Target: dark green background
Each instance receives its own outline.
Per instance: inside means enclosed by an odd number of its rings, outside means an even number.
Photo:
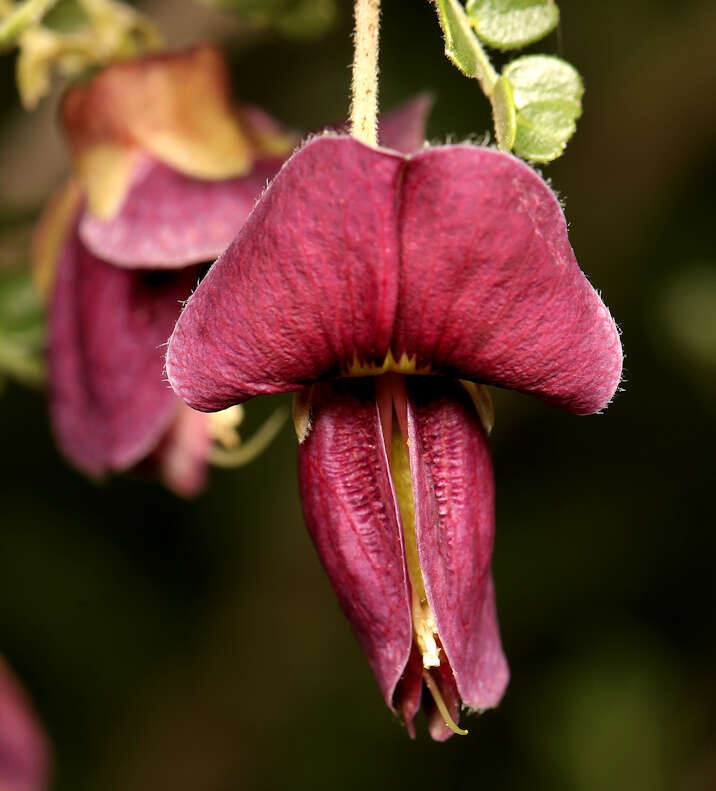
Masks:
[[[513,679],[500,709],[466,721],[470,735],[433,745],[421,724],[414,743],[386,710],[363,656],[340,612],[303,526],[295,475],[295,439],[290,429],[248,469],[214,472],[208,493],[186,504],[147,480],[126,477],[95,486],[69,469],[53,447],[42,396],[12,385],[0,399],[0,648],[26,683],[56,747],[56,791],[233,791],[237,789],[524,789],[554,791],[706,791],[716,787],[714,447],[716,436],[716,3],[643,0],[568,2],[558,31],[532,50],[558,53],[578,66],[586,83],[584,115],[563,159],[544,170],[564,201],[577,257],[622,327],[627,366],[624,389],[604,415],[579,419],[513,393],[496,393],[497,423],[492,439],[497,483],[497,536],[494,562],[501,627]],[[289,43],[263,35],[228,39],[237,96],[260,104],[292,126],[308,130],[347,113],[350,8],[342,2],[338,27],[318,42]],[[428,88],[437,98],[428,133],[432,140],[480,138],[489,127],[486,99],[445,60],[434,13],[427,2],[385,1],[381,95],[384,108]],[[0,61],[3,119],[17,112],[10,55]],[[251,426],[276,405],[269,399],[248,405]],[[193,4],[174,0],[171,14],[192,15]],[[18,206],[0,207],[10,217]]]

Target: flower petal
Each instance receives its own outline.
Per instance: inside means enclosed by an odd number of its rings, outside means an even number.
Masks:
[[[211,443],[208,427],[208,416],[192,409],[179,401],[176,415],[150,458],[150,463],[155,463],[165,486],[181,497],[192,497],[200,492],[206,484],[208,460]]]
[[[198,276],[197,269],[186,269],[176,273],[145,273],[122,270],[97,259],[82,245],[75,231],[61,254],[49,317],[50,406],[52,419],[59,443],[65,453],[83,471],[96,475],[129,467],[152,450],[174,415],[178,403],[162,377],[162,354],[164,342],[180,309],[180,300],[186,297]]]
[[[596,412],[607,404],[620,380],[622,355],[618,332],[607,310],[577,265],[567,238],[565,220],[554,194],[532,169],[509,154],[472,146],[446,146],[424,151],[408,159],[388,151],[370,148],[350,138],[327,137],[309,142],[280,172],[233,243],[218,261],[185,309],[170,344],[166,370],[173,387],[192,407],[208,410],[220,409],[256,394],[298,389],[315,380],[342,374],[364,374],[392,369],[403,373],[426,370],[522,390],[576,413]]]
[[[312,430],[299,448],[299,479],[305,519],[331,583],[374,672],[387,704],[393,708],[396,687],[409,659],[412,639],[410,596],[404,562],[401,527],[382,436],[373,380],[369,378],[320,383],[311,389]],[[399,704],[411,707],[410,701],[400,700]]]
[[[0,788],[4,791],[44,791],[48,786],[49,764],[49,748],[44,734],[32,712],[30,704],[19,684],[4,661],[0,657]]]
[[[251,141],[236,119],[230,99],[228,71],[221,53],[209,46],[202,46],[178,53],[166,53],[117,62],[99,72],[89,80],[73,87],[65,96],[61,110],[63,124],[71,140],[76,159],[80,160],[97,146],[118,145],[135,146],[150,153],[185,174],[208,179],[232,177],[247,172],[252,158]],[[98,172],[93,175],[99,179],[103,175]]]
[[[395,153],[374,151],[349,138],[325,137],[309,142],[298,155],[289,160],[255,208],[237,238],[215,264],[188,303],[170,341],[166,372],[175,391],[194,408],[210,411],[221,409],[257,394],[302,389],[307,383],[339,374],[342,365],[355,359],[383,359],[389,347],[397,294],[397,210],[396,199],[403,160]]]
[[[458,144],[424,151],[410,160],[404,174],[401,213],[401,282],[393,351],[397,358],[403,351],[416,356],[418,367],[424,362],[439,366],[445,373],[528,392],[548,402],[577,413],[592,413],[606,406],[620,381],[622,357],[619,335],[606,307],[580,270],[568,241],[565,219],[555,195],[531,168],[511,155],[488,149]]]
[[[378,126],[378,137],[381,146],[395,150],[405,154],[411,154],[420,150],[424,146],[426,121],[433,104],[433,98],[428,94],[420,94],[387,113],[381,114]]]
[[[180,267],[214,259],[227,247],[245,221],[268,182],[281,167],[283,160],[276,158],[258,160],[246,176],[220,181],[201,180],[183,175],[169,166],[145,156],[138,167],[131,187],[117,213],[107,220],[85,211],[79,228],[82,241],[96,256],[120,266],[159,269]]]
[[[496,621],[490,567],[494,533],[494,488],[491,461],[485,432],[469,398],[458,383],[435,377],[406,377],[408,400],[408,440],[416,510],[416,532],[419,558],[429,604],[434,616],[440,640],[453,673],[461,699],[472,708],[483,709],[498,705],[508,681],[508,669],[502,650]]]

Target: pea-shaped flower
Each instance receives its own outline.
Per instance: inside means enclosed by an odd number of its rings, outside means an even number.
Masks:
[[[444,739],[455,726],[460,703],[478,711],[498,704],[509,674],[499,638],[490,565],[494,527],[492,473],[485,426],[490,421],[482,384],[513,388],[580,415],[599,411],[609,402],[621,378],[622,354],[618,331],[608,311],[579,268],[569,243],[563,213],[552,191],[532,169],[513,156],[473,145],[443,145],[408,156],[339,136],[325,136],[309,142],[285,164],[232,244],[213,266],[184,309],[169,343],[166,372],[176,393],[197,410],[220,410],[259,394],[296,390],[300,486],[306,522],[341,604],[365,652],[389,707],[400,710],[410,731],[426,684],[431,734]]]
[[[186,299],[211,261],[230,243],[268,182],[297,141],[257,108],[235,106],[230,99],[228,70],[218,50],[204,46],[178,53],[166,53],[115,63],[69,90],[61,105],[61,123],[73,156],[73,178],[48,208],[37,232],[36,273],[50,295],[49,326],[50,411],[54,430],[62,450],[80,469],[93,477],[127,469],[140,463],[155,468],[169,487],[183,495],[195,494],[203,485],[213,436],[238,440],[231,427],[190,410],[173,395],[162,376],[164,344]]]

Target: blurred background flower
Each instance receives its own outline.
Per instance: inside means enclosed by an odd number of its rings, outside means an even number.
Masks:
[[[516,394],[493,390],[499,418],[491,438],[497,481],[497,528],[494,565],[503,640],[513,675],[501,707],[483,719],[465,719],[471,735],[443,745],[409,741],[388,714],[316,558],[300,516],[295,469],[295,439],[290,430],[249,468],[217,473],[208,492],[187,505],[145,480],[118,479],[97,487],[69,470],[53,446],[42,396],[7,380],[0,418],[3,439],[0,548],[0,646],[27,686],[57,749],[55,788],[61,791],[292,789],[436,788],[710,791],[716,784],[716,587],[713,512],[715,423],[713,342],[716,186],[716,6],[709,0],[672,3],[563,0],[558,30],[539,46],[575,62],[585,79],[584,115],[564,157],[544,170],[565,201],[571,239],[579,259],[622,326],[626,353],[626,389],[603,416],[576,419]],[[237,97],[261,105],[294,128],[307,129],[346,115],[351,8],[336,1],[334,26],[321,39],[285,39],[274,26],[252,26],[218,9],[172,0],[142,3],[174,46],[209,38],[229,51]],[[385,108],[427,88],[437,99],[427,132],[433,139],[480,137],[490,124],[486,101],[447,62],[431,5],[384,0],[381,101]],[[29,227],[67,165],[53,121],[57,96],[42,103],[34,115],[23,115],[15,94],[13,56],[1,59],[0,208],[3,279],[23,264]],[[270,413],[278,400],[267,399],[247,416],[248,431]]]

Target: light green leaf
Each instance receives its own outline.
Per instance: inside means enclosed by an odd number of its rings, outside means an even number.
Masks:
[[[584,93],[582,81],[575,68],[565,61],[553,56],[541,55],[531,55],[518,58],[507,65],[502,73],[512,85],[515,102],[518,109],[534,101],[542,101],[552,99],[565,99],[579,103]]]
[[[496,83],[491,97],[495,130],[499,150],[509,152],[514,145],[516,133],[516,112],[511,85],[505,77],[501,76]]]
[[[459,70],[469,77],[477,79],[486,95],[490,96],[498,77],[484,52],[471,27],[462,5],[456,0],[436,0],[436,6],[445,41],[445,54]]]
[[[581,100],[583,93],[583,85],[578,73],[571,65],[554,56],[524,56],[507,65],[502,76],[510,83],[516,110],[516,131],[513,149],[518,155],[530,160],[540,162],[549,162],[559,157],[576,128],[576,121],[582,113]]]
[[[516,132],[513,149],[519,156],[537,162],[549,162],[559,157],[563,152],[569,139],[576,129],[574,110],[574,104],[558,101],[536,102],[529,105],[517,113],[516,122]]]
[[[555,28],[559,20],[559,11],[553,0],[467,0],[467,13],[479,37],[489,45],[501,49],[510,49],[523,47],[544,37]]]

